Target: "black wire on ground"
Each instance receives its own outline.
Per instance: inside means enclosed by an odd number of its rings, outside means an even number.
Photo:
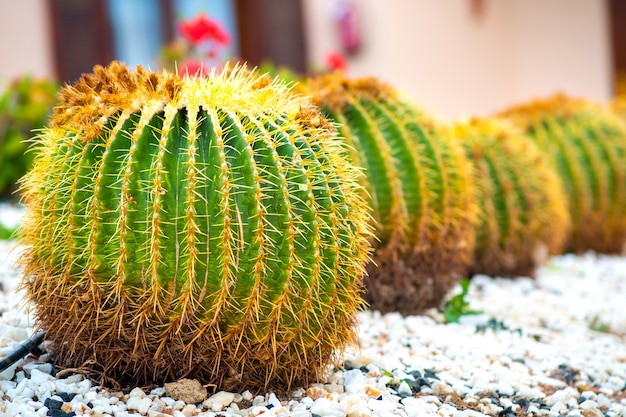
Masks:
[[[0,372],[1,372],[8,368],[17,361],[24,357],[26,355],[35,351],[41,343],[45,336],[45,331],[42,330],[30,337],[20,344],[18,348],[13,352],[1,360],[0,361]]]

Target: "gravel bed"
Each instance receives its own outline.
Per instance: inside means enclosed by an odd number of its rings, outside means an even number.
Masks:
[[[359,313],[361,347],[345,353],[343,368],[332,370],[326,384],[316,384],[296,390],[289,397],[279,398],[274,394],[254,395],[250,393],[209,392],[189,381],[153,388],[132,387],[117,391],[96,386],[79,374],[59,373],[47,359],[45,348],[39,356],[30,355],[0,374],[0,416],[63,416],[86,415],[102,417],[148,416],[153,417],[182,416],[347,416],[472,417],[484,415],[498,417],[532,416],[611,417],[626,416],[626,257],[586,255],[580,256],[566,255],[554,258],[540,271],[536,280],[526,278],[506,279],[477,276],[470,282],[470,307],[484,313],[462,317],[460,323],[445,323],[441,312],[433,310],[422,316],[405,317],[368,311]],[[0,241],[0,357],[9,352],[32,333],[32,319],[22,304],[18,288],[20,274],[14,264],[20,250],[12,242]],[[19,210],[0,205],[0,222],[13,223],[19,220]]]

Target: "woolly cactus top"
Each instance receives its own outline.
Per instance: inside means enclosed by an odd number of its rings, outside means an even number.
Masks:
[[[134,71],[129,70],[124,64],[114,62],[107,67],[96,66],[92,73],[86,74],[74,85],[68,85],[60,93],[61,104],[55,108],[54,117],[51,123],[52,127],[63,126],[65,130],[74,128],[83,132],[81,136],[85,142],[96,137],[107,122],[108,118],[122,109],[127,113],[139,111],[158,111],[166,107],[173,109],[192,107],[218,108],[224,111],[235,111],[240,114],[277,113],[275,112],[297,113],[302,103],[286,92],[287,88],[279,81],[268,76],[249,71],[245,66],[228,67],[219,74],[214,70],[208,77],[188,77],[182,78],[166,71],[159,73],[151,72],[140,66]],[[326,121],[322,118],[310,118],[310,113],[308,120],[315,119],[321,123]]]
[[[296,91],[311,95],[311,99],[316,105],[327,107],[333,111],[342,111],[344,107],[348,104],[350,96],[356,95],[360,98],[368,100],[377,100],[382,99],[393,100],[398,99],[400,95],[397,90],[374,77],[357,78],[355,79],[346,77],[341,73],[338,72],[307,80],[306,85],[300,86],[296,86]]]
[[[515,124],[524,130],[532,129],[535,124],[547,118],[557,118],[567,120],[575,118],[583,115],[593,115],[600,117],[616,120],[616,117],[609,112],[599,104],[580,98],[571,97],[562,93],[558,93],[549,97],[536,99],[520,105],[514,106],[500,113],[499,116],[513,120]]]

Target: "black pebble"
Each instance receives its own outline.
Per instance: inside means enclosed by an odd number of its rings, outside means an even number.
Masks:
[[[61,410],[61,406],[65,403],[63,401],[55,400],[51,398],[47,398],[44,402],[44,406],[48,408],[47,416],[52,417],[73,417],[76,415],[75,412],[65,412]]]
[[[421,391],[421,387],[424,386],[431,387],[430,383],[424,378],[419,378],[415,380],[413,380],[407,379],[406,381],[409,385],[412,390],[416,392],[420,392]]]
[[[514,403],[522,407],[526,407],[529,403],[528,399],[524,398],[520,398],[516,400],[515,399]]]
[[[438,380],[440,380],[440,379],[436,374],[434,370],[430,369],[424,369],[424,377],[426,378],[430,378]]]
[[[410,372],[410,376],[411,374],[415,380],[422,378],[422,373],[418,370],[414,370]]]
[[[58,400],[55,400],[51,398],[47,398],[44,402],[44,406],[45,406],[50,410],[60,410],[60,409],[63,404],[63,402]]]
[[[75,412],[65,412],[61,410],[48,410],[47,416],[52,417],[74,417],[76,416]]]
[[[78,394],[74,393],[60,392],[62,393],[56,393],[56,395],[60,397],[63,401],[68,402],[69,402]]]
[[[512,407],[508,407],[499,412],[498,416],[501,417],[516,417],[516,413],[512,411]]]

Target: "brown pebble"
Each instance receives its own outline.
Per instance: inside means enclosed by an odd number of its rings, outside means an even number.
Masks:
[[[595,408],[591,408],[583,409],[582,412],[583,416],[586,417],[603,417],[603,413],[597,408],[593,407]]]
[[[318,399],[319,398],[324,398],[326,397],[328,393],[326,390],[313,386],[310,386],[306,391],[307,396],[314,400]]]
[[[207,397],[207,393],[206,388],[201,385],[199,381],[188,379],[183,379],[171,383],[167,383],[164,385],[167,396],[175,400],[179,400],[189,404],[197,404],[203,402]]]
[[[377,397],[382,394],[382,391],[377,388],[367,385],[365,389],[366,394],[370,397],[376,398]]]

